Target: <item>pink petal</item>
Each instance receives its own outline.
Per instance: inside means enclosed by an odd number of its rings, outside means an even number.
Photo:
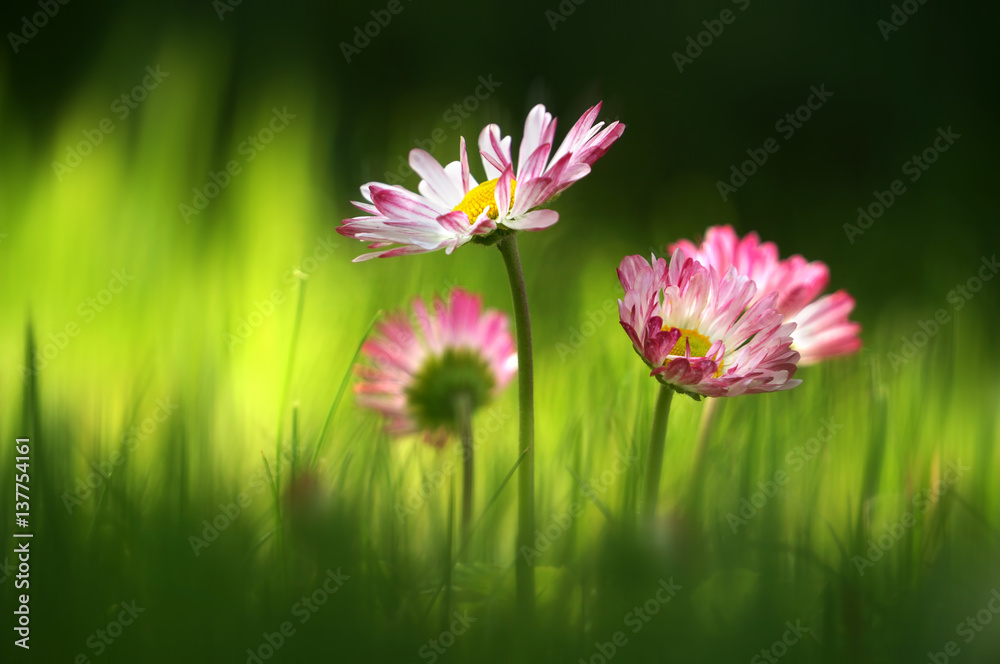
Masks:
[[[515,230],[541,230],[556,224],[559,218],[559,214],[553,210],[541,209],[529,212],[518,218],[505,221],[503,225]]]
[[[417,219],[436,219],[440,213],[424,198],[409,192],[404,193],[393,189],[373,189],[373,199],[374,203],[381,213],[390,218],[396,218],[404,220]]]
[[[498,218],[502,219],[506,217],[510,209],[511,189],[511,182],[513,178],[512,166],[508,165],[504,170],[494,190],[494,198],[498,213]]]

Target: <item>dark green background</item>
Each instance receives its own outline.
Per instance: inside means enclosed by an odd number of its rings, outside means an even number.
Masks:
[[[339,118],[331,135],[324,136],[328,165],[347,182],[382,178],[414,142],[442,126],[448,139],[435,153],[443,162],[455,158],[458,133],[473,137],[485,122],[496,121],[517,139],[526,110],[541,101],[560,119],[563,133],[588,104],[604,99],[603,119],[619,119],[629,125],[624,137],[597,167],[599,175],[567,196],[585,208],[601,198],[606,216],[574,221],[574,232],[622,233],[639,250],[683,236],[697,236],[708,224],[731,223],[777,241],[784,254],[795,252],[830,263],[835,285],[860,295],[859,314],[891,298],[942,300],[955,281],[971,276],[980,257],[996,251],[997,205],[994,192],[997,135],[995,10],[984,3],[957,6],[930,0],[885,40],[876,22],[889,19],[893,3],[749,3],[744,12],[734,3],[617,3],[595,0],[584,2],[551,28],[556,2],[463,6],[404,0],[399,14],[348,64],[341,49],[384,3],[281,4],[244,2],[220,19],[209,1],[157,7],[134,7],[130,3],[68,4],[15,56],[7,44],[0,57],[0,73],[13,103],[4,111],[29,117],[39,151],[47,148],[49,126],[65,102],[100,63],[114,62],[121,78],[108,84],[131,87],[137,67],[151,62],[164,31],[179,31],[195,42],[214,42],[223,71],[233,101],[267,78],[293,71],[313,83],[318,104]],[[938,128],[950,126],[963,137],[853,246],[842,226],[855,220],[857,206],[872,203],[874,189],[886,190],[907,159],[930,145]],[[714,184],[775,132],[775,122],[807,100],[810,86],[822,84],[834,95],[725,203]],[[680,74],[671,56],[728,7],[736,19]],[[442,118],[449,107],[474,92],[478,75],[491,75],[503,85],[455,131]],[[8,3],[0,25],[7,32],[36,4]],[[222,137],[236,109],[231,105],[203,118]],[[345,217],[356,191],[329,190]]]

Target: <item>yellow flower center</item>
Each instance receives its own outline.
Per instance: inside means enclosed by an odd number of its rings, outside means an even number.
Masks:
[[[466,213],[471,223],[474,223],[484,209],[491,220],[496,220],[498,216],[498,211],[495,204],[495,190],[499,177],[482,183],[470,190],[459,204],[452,211],[461,211]],[[511,181],[510,204],[513,205],[516,182],[512,177]]]
[[[692,357],[705,357],[713,343],[706,337],[697,331],[683,328],[676,328],[681,332],[681,336],[669,354],[682,356],[686,355],[687,343],[690,342]],[[661,328],[665,331],[671,329],[673,326],[666,324]]]
[[[682,333],[674,347],[670,350],[669,355],[686,356],[687,344],[690,343],[691,353],[691,357],[705,357],[713,345],[711,340],[696,330],[681,328],[676,328]],[[721,376],[723,368],[721,361],[717,370],[714,375],[717,377]],[[668,330],[674,327],[668,324],[664,324],[662,330]]]

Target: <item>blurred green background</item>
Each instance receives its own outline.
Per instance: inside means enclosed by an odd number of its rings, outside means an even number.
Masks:
[[[748,661],[798,617],[815,626],[814,638],[786,661],[922,661],[943,650],[961,616],[982,609],[998,581],[997,362],[992,350],[1000,280],[955,296],[998,249],[995,7],[902,3],[891,31],[892,3],[808,6],[756,2],[610,5],[601,1],[462,6],[421,3],[230,4],[222,0],[158,5],[11,2],[2,9],[0,63],[0,425],[5,441],[33,436],[34,620],[32,661],[239,661],[287,618],[294,603],[340,565],[356,579],[277,653],[274,661],[426,660],[419,648],[441,632],[441,609],[460,606],[491,614],[442,658],[594,661],[594,642],[608,642],[634,601],[644,601],[671,575],[689,591],[615,660]],[[542,616],[535,630],[521,631],[506,600],[514,549],[515,499],[501,484],[516,455],[516,397],[511,388],[496,405],[503,426],[484,441],[477,505],[499,492],[457,574],[455,598],[433,600],[447,560],[448,484],[422,503],[420,517],[401,521],[393,508],[439,468],[443,457],[411,443],[388,445],[373,416],[355,411],[349,394],[335,415],[313,478],[276,461],[276,445],[311,455],[356,346],[375,313],[460,286],[482,292],[488,306],[510,309],[498,252],[471,244],[454,253],[350,264],[365,248],[334,233],[364,182],[397,178],[414,188],[418,179],[401,166],[412,147],[423,146],[445,163],[489,121],[519,140],[526,111],[541,101],[560,119],[558,141],[583,110],[600,99],[602,120],[625,122],[626,133],[586,178],[554,204],[562,219],[553,229],[522,236],[538,363],[539,528],[579,499],[588,509],[541,564]],[[854,294],[866,348],[858,356],[799,372],[806,384],[791,393],[737,400],[723,409],[702,476],[691,473],[700,403],[676,403],[663,476],[664,540],[644,548],[587,500],[570,470],[592,482],[619,452],[643,457],[653,387],[614,319],[598,313],[621,293],[614,271],[620,259],[727,222],[831,267],[833,288]],[[739,538],[725,518],[832,416],[847,427],[774,509]],[[972,472],[872,575],[858,575],[851,560],[959,457]],[[254,498],[223,543],[195,556],[188,538],[244,491]],[[134,597],[149,613],[99,654],[87,639]],[[306,499],[283,493],[285,522],[278,530],[259,452],[265,452],[284,489],[303,483]],[[642,474],[638,465],[613,483],[601,506],[628,515]],[[867,230],[851,238],[845,229],[898,179],[907,188]],[[724,201],[718,186],[773,137],[779,147]],[[65,497],[118,449],[126,460],[78,505]],[[963,661],[998,661],[1000,630],[995,624],[963,651]],[[911,162],[949,128],[960,136],[913,182]],[[4,444],[2,489],[4,534],[13,531],[13,451]],[[792,132],[785,116],[807,103],[814,86],[833,94]],[[941,308],[950,319],[909,357],[906,347]],[[294,361],[288,363],[301,287],[295,271],[308,275]],[[0,573],[4,615],[14,604],[13,578]],[[29,322],[38,356],[25,357]]]

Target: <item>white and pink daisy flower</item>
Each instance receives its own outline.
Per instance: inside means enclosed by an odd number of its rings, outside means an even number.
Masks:
[[[465,138],[461,138],[459,159],[443,166],[423,149],[410,151],[409,164],[421,178],[417,194],[399,186],[373,182],[360,187],[366,202],[351,202],[367,215],[346,219],[337,231],[343,235],[371,243],[368,247],[379,250],[355,258],[355,262],[377,257],[386,257],[429,252],[444,249],[450,254],[458,247],[478,237],[489,235],[501,227],[510,230],[539,230],[557,223],[558,212],[538,208],[589,173],[591,167],[623,133],[625,126],[616,121],[605,127],[603,122],[595,122],[601,106],[600,102],[582,115],[553,154],[556,121],[542,104],[535,106],[528,115],[520,145],[516,170],[511,157],[511,137],[502,137],[500,128],[493,123],[482,130],[478,145],[487,180],[479,184],[470,172]]]
[[[800,365],[812,364],[831,357],[855,352],[861,347],[860,324],[847,320],[855,304],[854,299],[844,290],[818,297],[829,283],[829,269],[820,261],[808,262],[798,254],[781,261],[776,245],[771,242],[761,243],[757,233],[751,233],[740,239],[731,226],[717,226],[708,228],[704,241],[698,247],[686,239],[668,247],[672,251],[679,248],[705,266],[713,268],[721,274],[732,268],[753,280],[758,285],[754,303],[772,293],[777,294],[776,309],[790,322],[796,323],[792,347],[800,353]]]
[[[360,380],[355,387],[359,404],[381,413],[386,419],[386,431],[395,437],[424,431],[426,440],[436,446],[443,445],[451,432],[455,431],[459,416],[458,399],[464,399],[470,415],[494,397],[517,373],[516,347],[508,330],[509,322],[505,313],[494,310],[482,311],[481,298],[456,288],[446,301],[436,297],[430,310],[419,298],[412,304],[416,324],[403,312],[392,315],[378,325],[375,335],[363,345],[362,352],[369,363],[359,366]]]
[[[782,315],[775,309],[776,293],[755,299],[756,287],[753,281],[731,269],[722,274],[688,257],[683,250],[676,249],[669,261],[653,256],[650,263],[640,256],[627,256],[621,263],[617,273],[625,292],[624,299],[619,301],[620,323],[634,344],[634,349],[652,369],[651,375],[665,385],[694,398],[732,396],[790,389],[802,382],[793,378],[800,355],[791,348],[793,324],[783,322]]]

